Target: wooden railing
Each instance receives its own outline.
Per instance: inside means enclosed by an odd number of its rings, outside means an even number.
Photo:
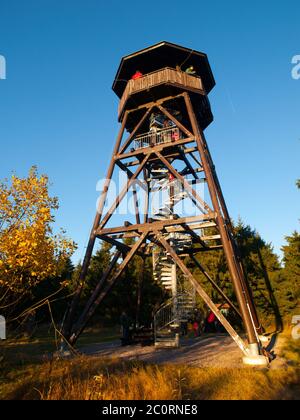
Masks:
[[[125,89],[120,101],[118,109],[119,117],[122,113],[129,96],[140,91],[146,90],[157,85],[165,83],[171,83],[189,89],[203,90],[202,82],[200,77],[176,70],[172,68],[167,67],[151,73],[145,75],[140,78],[134,80],[132,79],[128,81]]]

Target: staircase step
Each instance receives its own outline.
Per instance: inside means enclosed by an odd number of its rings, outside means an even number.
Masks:
[[[171,340],[163,342],[157,341],[155,341],[155,347],[158,348],[176,348],[178,347],[178,343],[177,340]]]

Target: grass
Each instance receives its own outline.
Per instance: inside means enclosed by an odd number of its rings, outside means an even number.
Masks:
[[[281,354],[288,362],[284,367],[273,369],[263,369],[243,368],[239,369],[219,368],[205,368],[167,364],[159,365],[152,365],[141,362],[124,362],[119,359],[90,356],[77,356],[68,360],[49,359],[49,350],[55,348],[52,341],[46,336],[41,336],[34,341],[21,343],[11,342],[6,343],[6,352],[0,367],[0,399],[25,399],[44,400],[85,399],[107,400],[116,399],[129,400],[134,399],[141,400],[179,400],[183,399],[200,400],[220,400],[229,399],[233,400],[286,399],[300,399],[300,350],[299,341],[289,340],[286,335]],[[81,338],[81,346],[99,341],[100,334],[91,331]],[[105,330],[101,335],[103,342],[114,336],[114,331]]]
[[[0,341],[0,385],[6,382],[6,377],[7,373],[16,373],[29,366],[40,365],[51,358],[52,354],[57,350],[58,343],[55,342],[54,333],[53,329],[42,327],[32,338],[24,337],[16,339],[17,338],[9,338],[4,341]],[[119,338],[119,331],[115,328],[102,328],[101,330],[91,329],[87,329],[81,336],[77,343],[77,348],[79,349],[89,344],[110,341]],[[1,388],[0,390],[0,399],[1,397]]]
[[[31,338],[25,336],[21,338],[9,338],[3,342],[0,341],[0,357],[4,357],[12,362],[11,364],[22,365],[32,362],[40,362],[43,357],[54,352],[59,344],[55,342],[54,333],[53,328],[46,328],[44,327],[39,329],[38,333]],[[104,328],[100,329],[90,328],[83,333],[78,340],[76,347],[79,349],[90,344],[116,340],[120,338],[119,328]]]
[[[81,357],[70,360],[52,360],[39,365],[30,365],[8,374],[0,395],[1,399],[5,399],[82,400],[96,399],[109,400],[113,399],[130,400],[179,400],[183,399],[216,400],[229,399],[233,400],[286,399],[297,399],[299,379],[299,372],[294,367],[289,367],[285,370],[257,370],[248,368],[240,369],[204,368],[194,368],[185,366],[165,365],[149,365],[139,362],[122,362],[116,359],[105,359],[97,357]]]

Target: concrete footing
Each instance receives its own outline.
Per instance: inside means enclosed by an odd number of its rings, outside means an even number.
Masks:
[[[68,347],[65,342],[62,342],[59,349],[55,352],[53,354],[54,357],[60,359],[66,359],[71,357],[72,355],[72,353]]]
[[[267,337],[262,335],[259,335],[259,339],[261,343],[268,343],[270,340],[271,339]]]
[[[250,344],[249,344],[248,350],[248,354],[247,355],[243,357],[243,362],[245,365],[254,366],[268,366],[269,362],[268,358],[265,356],[260,354],[258,344],[254,343]]]

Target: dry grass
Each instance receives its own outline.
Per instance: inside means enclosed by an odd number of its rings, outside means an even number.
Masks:
[[[133,400],[162,400],[199,399],[222,400],[227,399],[236,400],[243,399],[247,400],[266,399],[294,399],[298,397],[299,372],[294,368],[267,370],[241,369],[201,368],[183,367],[171,365],[146,365],[142,363],[124,362],[117,360],[100,359],[99,357],[78,357],[71,360],[46,362],[39,366],[30,366],[12,374],[8,375],[2,388],[1,399],[8,399],[80,400],[99,399],[108,400],[112,399]]]
[[[0,399],[84,400],[95,399],[111,400],[115,399],[130,400],[179,400],[183,399],[200,400],[220,400],[229,399],[233,400],[286,399],[300,399],[300,350],[299,341],[291,340],[288,331],[283,338],[284,345],[281,350],[281,354],[287,362],[282,368],[260,370],[251,368],[234,369],[224,368],[205,368],[167,364],[159,365],[152,365],[140,362],[125,362],[118,359],[110,359],[93,356],[80,356],[67,360],[41,359],[41,345],[46,346],[46,342],[41,341],[35,345],[39,348],[34,350],[34,343],[19,344],[19,348],[24,349],[18,354],[16,343],[7,343],[5,357],[0,363]],[[20,360],[20,354],[26,354],[26,358]]]

